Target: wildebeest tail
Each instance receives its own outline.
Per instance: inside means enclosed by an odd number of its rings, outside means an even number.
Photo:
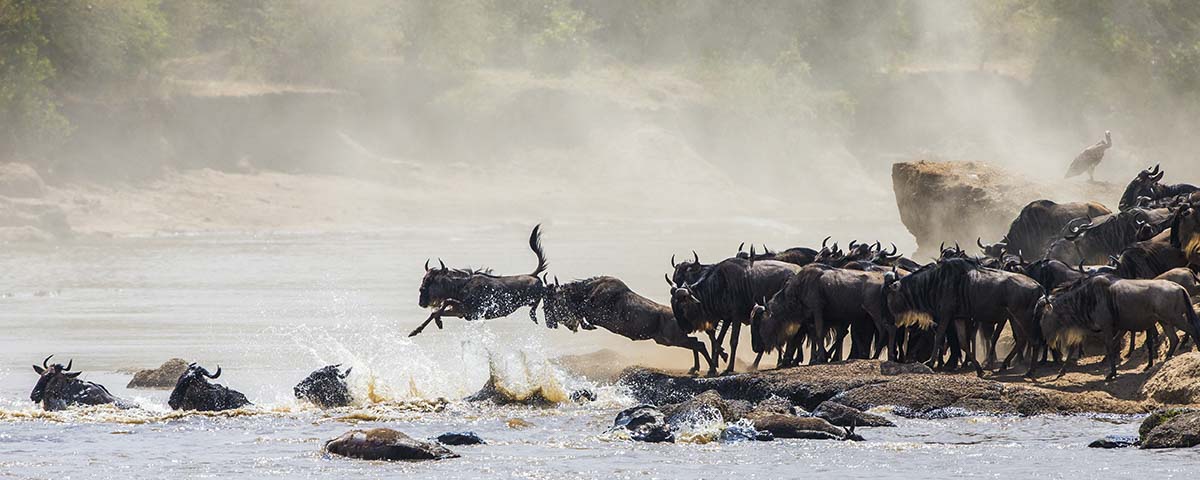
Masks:
[[[537,224],[532,231],[529,240],[529,245],[531,249],[537,257],[538,263],[531,275],[537,276],[547,270],[548,264],[541,242],[541,237],[540,224]]]
[[[1180,288],[1179,291],[1185,306],[1187,321],[1192,330],[1193,331],[1189,333],[1193,336],[1193,340],[1200,338],[1200,315],[1198,315],[1191,301],[1190,297],[1184,289]]]

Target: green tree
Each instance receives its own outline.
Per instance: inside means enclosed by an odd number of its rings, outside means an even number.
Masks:
[[[0,161],[30,156],[40,157],[56,145],[69,129],[67,121],[59,112],[47,83],[53,78],[55,71],[51,63],[41,52],[47,42],[43,34],[35,0],[0,0]]]

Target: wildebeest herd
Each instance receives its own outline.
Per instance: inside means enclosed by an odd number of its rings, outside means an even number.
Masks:
[[[622,280],[605,275],[561,284],[548,278],[540,226],[533,228],[528,243],[538,262],[531,273],[503,277],[485,269],[457,269],[426,263],[418,303],[434,312],[409,335],[416,336],[431,322],[442,328],[442,318],[491,319],[507,316],[528,305],[533,322],[541,305],[547,328],[563,325],[573,331],[603,328],[627,338],[692,350],[692,374],[699,373],[703,359],[711,376],[725,360],[725,372],[733,372],[742,326],[748,326],[756,369],[765,353],[778,352],[778,367],[800,365],[807,348],[809,363],[880,357],[884,350],[893,361],[924,363],[947,371],[970,366],[979,376],[998,362],[997,345],[1007,326],[1014,346],[999,366],[1002,371],[1018,360],[1028,364],[1027,377],[1051,357],[1065,369],[1089,337],[1104,345],[1110,379],[1115,377],[1121,339],[1129,332],[1131,356],[1139,332],[1145,332],[1150,367],[1155,359],[1160,335],[1167,337],[1169,358],[1183,341],[1200,341],[1200,321],[1194,307],[1200,287],[1200,187],[1161,184],[1164,172],[1157,166],[1141,171],[1129,184],[1115,213],[1097,202],[1066,203],[1038,200],[1025,206],[998,243],[975,242],[981,253],[972,256],[958,244],[941,246],[938,258],[924,264],[900,254],[894,244],[850,242],[845,249],[827,237],[818,248],[796,247],[778,251],[739,248],[734,256],[706,264],[693,250],[686,260],[670,259],[668,306],[634,293]],[[41,376],[29,398],[49,411],[76,405],[114,404],[120,408],[131,406],[100,385],[78,379],[71,365],[49,364],[50,356],[33,369]],[[178,379],[167,404],[173,409],[211,411],[241,408],[251,403],[242,393],[211,382],[222,375],[192,363]],[[294,388],[295,395],[325,409],[352,403],[346,380],[351,371],[335,365],[318,369]],[[693,335],[700,333],[709,339],[708,346]]]
[[[879,357],[886,349],[889,359],[951,370],[967,366],[982,376],[985,369],[1007,369],[1016,361],[1027,362],[1026,376],[1034,377],[1037,364],[1052,360],[1066,367],[1089,338],[1105,345],[1110,379],[1115,377],[1119,341],[1130,332],[1131,353],[1139,332],[1145,332],[1151,365],[1162,333],[1169,341],[1168,357],[1182,343],[1175,332],[1181,330],[1192,344],[1200,338],[1200,323],[1193,305],[1199,281],[1195,270],[1200,264],[1200,187],[1161,184],[1164,173],[1157,165],[1140,172],[1129,184],[1115,213],[1097,202],[1064,203],[1038,199],[1024,207],[1000,242],[975,241],[981,252],[971,255],[958,244],[942,245],[938,258],[924,264],[900,254],[893,244],[851,242],[844,250],[827,237],[818,248],[796,247],[781,251],[740,247],[734,256],[706,264],[694,251],[684,261],[670,260],[670,305],[662,305],[632,292],[619,278],[600,276],[562,284],[546,277],[547,263],[540,239],[540,225],[532,231],[528,244],[537,257],[537,267],[528,275],[500,276],[489,271],[427,266],[420,288],[420,306],[435,309],[428,319],[409,335],[418,335],[429,322],[449,315],[470,320],[503,317],[526,305],[533,311],[541,303],[547,328],[564,325],[572,330],[602,328],[634,340],[653,339],[656,343],[693,350],[692,373],[698,373],[704,359],[709,376],[717,373],[720,362],[725,361],[725,372],[733,372],[742,326],[748,326],[756,369],[764,354],[778,352],[778,367],[800,365],[807,349],[809,363]],[[1011,332],[1013,347],[1001,363],[996,350],[1003,331]],[[707,346],[694,336],[700,332],[710,340]]]

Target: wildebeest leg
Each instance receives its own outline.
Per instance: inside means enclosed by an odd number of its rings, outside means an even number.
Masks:
[[[842,361],[844,357],[844,341],[849,331],[848,324],[846,325],[842,325],[836,326],[836,339],[833,348],[834,352],[833,357],[833,361],[838,362]]]
[[[736,320],[731,320],[732,326],[732,333],[730,337],[730,345],[729,358],[727,361],[727,366],[724,373],[733,373],[735,368],[736,356],[736,352],[739,341],[741,322]]]
[[[937,368],[940,361],[943,356],[943,345],[945,341],[945,337],[951,320],[943,318],[935,318],[936,328],[934,332],[933,345],[931,352],[931,356],[927,363],[930,368]]]
[[[828,353],[825,349],[824,345],[827,334],[827,327],[822,313],[818,310],[812,314],[813,335],[810,346],[810,364],[815,364],[826,363],[828,360]]]
[[[730,328],[730,321],[727,320],[722,322],[720,333],[717,336],[712,346],[713,350],[712,355],[716,358],[717,356],[724,358],[728,361],[731,361],[731,358],[725,354],[723,347],[724,339]]]
[[[990,324],[982,324],[980,327],[983,332],[983,336],[988,340],[988,347],[985,361],[987,370],[994,369],[998,356],[996,348],[1000,337],[1008,320],[1003,320],[999,323],[994,325]],[[1022,350],[1016,346],[1016,333],[1014,329],[1014,350]]]
[[[1173,328],[1165,327],[1163,333],[1167,340],[1169,345],[1166,358],[1170,360],[1177,351],[1178,347],[1181,343]],[[1149,336],[1152,332],[1156,335],[1154,340],[1157,344],[1157,327],[1153,327],[1145,331]],[[1148,336],[1147,341],[1150,341]]]
[[[960,319],[956,321],[956,329],[960,343],[963,349],[965,357],[962,367],[973,366],[978,377],[983,377],[983,370],[977,359],[976,344],[977,329],[971,320]]]
[[[719,344],[714,332],[715,331],[710,330],[705,332],[709,337],[712,354],[707,356],[709,360],[709,369],[707,373],[710,377],[716,375],[719,365],[719,359],[720,359],[718,346]]]
[[[1106,377],[1106,381],[1112,381],[1117,375],[1117,364],[1118,364],[1120,348],[1119,343],[1120,338],[1115,333],[1110,331],[1105,337],[1106,355],[1106,359],[1109,365],[1109,373]]]
[[[751,367],[751,371],[757,371],[759,367],[759,364],[765,352],[757,352],[756,356],[753,362]]]
[[[450,301],[446,301],[437,309],[419,326],[407,336],[412,337],[420,334],[423,330],[431,321],[435,321],[439,329],[443,328],[441,320],[441,316],[452,316],[461,317],[462,313],[453,309],[454,305],[458,302],[450,303]]]
[[[1130,338],[1129,347],[1128,357],[1131,358],[1133,357],[1135,351],[1136,345],[1137,331],[1130,331],[1129,334]]]
[[[534,324],[538,324],[538,320],[536,315],[536,311],[539,306],[541,301],[541,297],[535,297],[532,302],[529,306],[530,308],[529,313],[530,317]]]
[[[1148,355],[1148,363],[1143,372],[1150,370],[1153,367],[1155,359],[1157,355],[1158,346],[1157,329],[1150,329],[1146,331],[1147,337],[1146,344],[1146,348]]]

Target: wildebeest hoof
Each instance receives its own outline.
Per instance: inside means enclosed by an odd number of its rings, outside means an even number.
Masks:
[[[327,442],[324,448],[328,453],[365,460],[437,460],[458,457],[458,455],[438,444],[414,439],[399,431],[383,428],[367,430],[353,430]]]

